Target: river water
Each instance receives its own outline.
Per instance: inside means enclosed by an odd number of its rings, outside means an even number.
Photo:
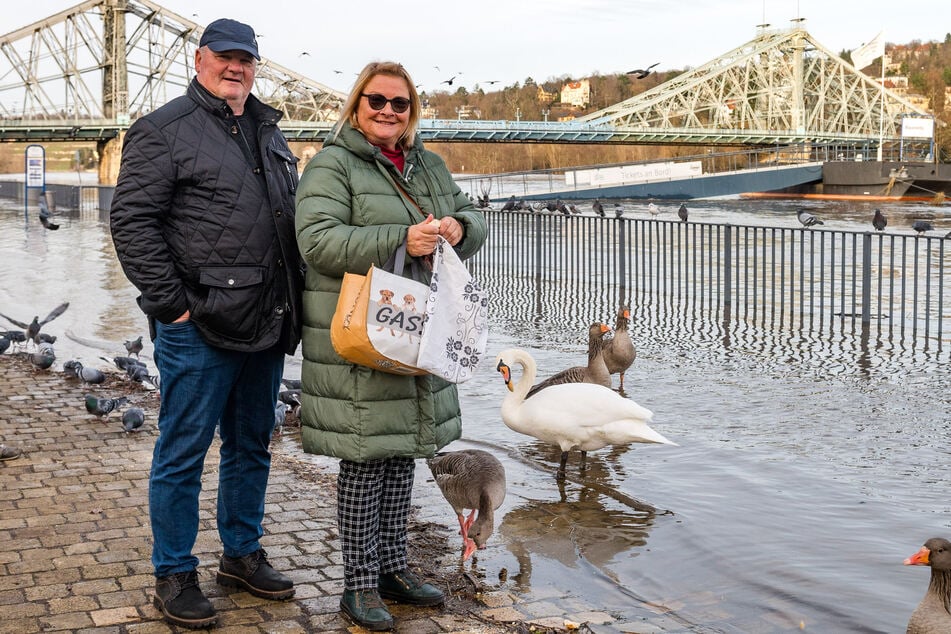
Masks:
[[[654,630],[693,632],[900,632],[928,584],[928,570],[901,563],[930,536],[951,536],[951,424],[951,387],[947,334],[942,352],[849,337],[745,329],[739,339],[702,314],[668,320],[636,307],[630,330],[639,354],[625,381],[626,395],[654,411],[654,427],[680,446],[637,445],[591,452],[581,473],[576,452],[569,460],[569,480],[560,486],[554,478],[559,450],[507,429],[498,411],[506,390],[491,361],[461,389],[465,438],[449,448],[487,447],[504,460],[509,488],[487,548],[466,565],[492,589],[511,593],[524,603],[545,599],[568,612],[580,605],[610,613],[620,631],[657,613]],[[68,357],[107,369],[105,358],[126,353],[122,341],[147,333],[146,322],[115,259],[106,221],[98,216],[61,216],[59,231],[44,231],[34,216],[25,224],[22,205],[0,205],[0,312],[25,322],[68,300],[70,309],[43,329],[57,336],[58,370]],[[489,354],[515,346],[531,351],[544,375],[584,361],[584,333],[593,312],[612,323],[616,308],[603,298],[579,297],[530,320],[507,317],[506,305],[520,299],[502,294],[494,313]],[[741,223],[791,226],[788,209],[778,202],[710,201],[691,204],[692,219],[716,222],[742,215]],[[871,211],[862,206],[812,202],[809,208],[834,228],[864,228]],[[931,217],[942,234],[951,227],[947,206],[889,205],[892,226],[906,231],[912,217]],[[417,500],[425,517],[456,527],[450,508],[437,495],[420,462]],[[299,376],[300,361],[288,357],[287,376]],[[151,347],[147,342],[142,358],[151,363]],[[633,214],[645,204],[628,201]]]

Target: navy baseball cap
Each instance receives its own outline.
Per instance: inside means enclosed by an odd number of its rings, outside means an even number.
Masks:
[[[253,28],[235,20],[223,18],[211,22],[205,29],[200,40],[199,47],[208,46],[212,51],[219,52],[230,50],[240,50],[248,52],[260,61],[255,34]]]

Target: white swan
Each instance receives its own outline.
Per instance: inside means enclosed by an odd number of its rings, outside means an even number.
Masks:
[[[584,452],[612,445],[638,442],[677,445],[647,425],[653,415],[651,411],[603,386],[586,383],[571,383],[551,386],[526,399],[527,394],[534,381],[537,368],[534,360],[526,350],[514,348],[502,351],[496,359],[496,369],[501,373],[510,392],[503,401],[500,411],[503,421],[510,429],[559,446],[562,452],[558,478],[564,479],[568,451],[575,448]],[[522,367],[522,377],[513,385],[512,367],[515,363]]]

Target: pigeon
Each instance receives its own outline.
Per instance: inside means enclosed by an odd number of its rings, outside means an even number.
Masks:
[[[678,216],[682,222],[688,222],[688,210],[683,202],[678,209]]]
[[[646,78],[659,63],[655,63],[644,69],[635,69],[627,72],[626,75],[633,75],[637,79],[642,79]]]
[[[96,368],[86,367],[77,360],[69,360],[64,363],[64,372],[79,379],[87,384],[100,384],[104,382],[106,377],[104,373]]]
[[[9,348],[12,343],[11,339],[5,336],[0,336],[0,355],[4,352]]]
[[[302,386],[300,380],[294,379],[290,379],[282,376],[281,382],[287,389],[292,390],[301,390]]]
[[[605,213],[602,204],[599,199],[595,199],[595,200],[592,204],[592,210],[596,213],[601,217],[605,217]]]
[[[21,343],[26,341],[26,336],[24,331],[18,330],[8,330],[4,331],[0,331],[0,335],[10,340],[11,343]]]
[[[623,204],[619,203],[615,203],[614,208],[614,213],[616,218],[621,218],[623,215],[625,210]]]
[[[142,427],[144,420],[144,410],[138,407],[130,407],[122,414],[122,427],[127,432],[132,432]]]
[[[39,346],[37,350],[29,354],[29,359],[33,366],[38,369],[45,370],[50,368],[54,364],[56,357],[52,345],[43,343]]]
[[[278,393],[278,400],[286,404],[290,408],[292,412],[296,413],[301,406],[300,395],[300,390],[283,390]]]
[[[806,227],[810,227],[816,225],[824,225],[823,221],[822,221],[815,216],[804,209],[801,209],[797,214],[797,218],[802,225]]]
[[[920,235],[926,232],[930,231],[934,229],[933,223],[923,220],[916,220],[912,225],[912,229]]]
[[[143,350],[142,335],[133,340],[124,342],[124,345],[129,355],[134,355],[139,358],[139,353]]]
[[[569,212],[574,215],[580,215],[581,213],[580,209],[573,203],[568,203],[567,207],[568,207]]]
[[[84,394],[85,407],[88,413],[95,415],[101,418],[105,417],[110,413],[128,402],[128,397],[122,397],[101,399],[92,394]]]
[[[659,213],[660,211],[656,204],[652,202],[648,204],[648,210],[651,215],[656,217]]]
[[[44,227],[49,230],[58,230],[60,226],[52,221],[52,215],[47,204],[44,197],[41,196],[39,203],[39,220]]]
[[[873,227],[878,231],[883,231],[887,225],[887,220],[882,213],[880,209],[875,209],[873,218],[872,223]]]
[[[281,401],[277,401],[275,405],[274,415],[275,419],[273,434],[281,434],[286,419],[286,416],[289,406],[285,403]]]
[[[556,199],[555,206],[556,210],[566,216],[570,216],[570,211],[564,202],[560,199]]]
[[[14,319],[1,313],[0,316],[12,323],[24,329],[25,339],[32,340],[37,343],[36,339],[42,326],[59,316],[68,308],[69,303],[65,302],[53,309],[43,320],[39,320],[39,316],[34,316],[33,321],[28,324]]]
[[[47,333],[40,332],[36,336],[34,340],[37,343],[47,343],[52,344],[56,342],[57,338],[55,335],[51,335]]]
[[[138,383],[148,382],[156,389],[160,389],[160,380],[158,375],[150,375],[146,366],[144,365],[135,365],[127,367],[127,374],[130,379]]]
[[[503,205],[501,208],[501,211],[510,211],[515,209],[516,204],[516,200],[513,194]]]
[[[123,356],[118,356],[111,359],[111,360],[105,357],[99,357],[103,360],[112,362],[118,369],[127,373],[130,367],[138,366],[145,367],[145,363],[131,357]]]

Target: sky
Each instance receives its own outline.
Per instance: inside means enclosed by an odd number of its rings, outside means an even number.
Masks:
[[[538,82],[569,76],[574,79],[592,75],[622,73],[656,63],[655,71],[697,67],[750,41],[757,33],[757,25],[768,24],[771,29],[787,29],[799,18],[816,41],[834,52],[856,48],[883,31],[886,42],[942,41],[951,29],[951,5],[945,0],[920,0],[903,3],[879,0],[434,0],[298,2],[249,0],[152,0],[164,8],[203,25],[219,17],[230,17],[251,24],[259,35],[261,56],[341,92],[348,92],[357,73],[367,62],[390,59],[403,63],[423,91],[473,89],[477,84],[488,92],[530,78]],[[0,16],[0,33],[7,33],[79,4],[78,0],[31,0]]]

